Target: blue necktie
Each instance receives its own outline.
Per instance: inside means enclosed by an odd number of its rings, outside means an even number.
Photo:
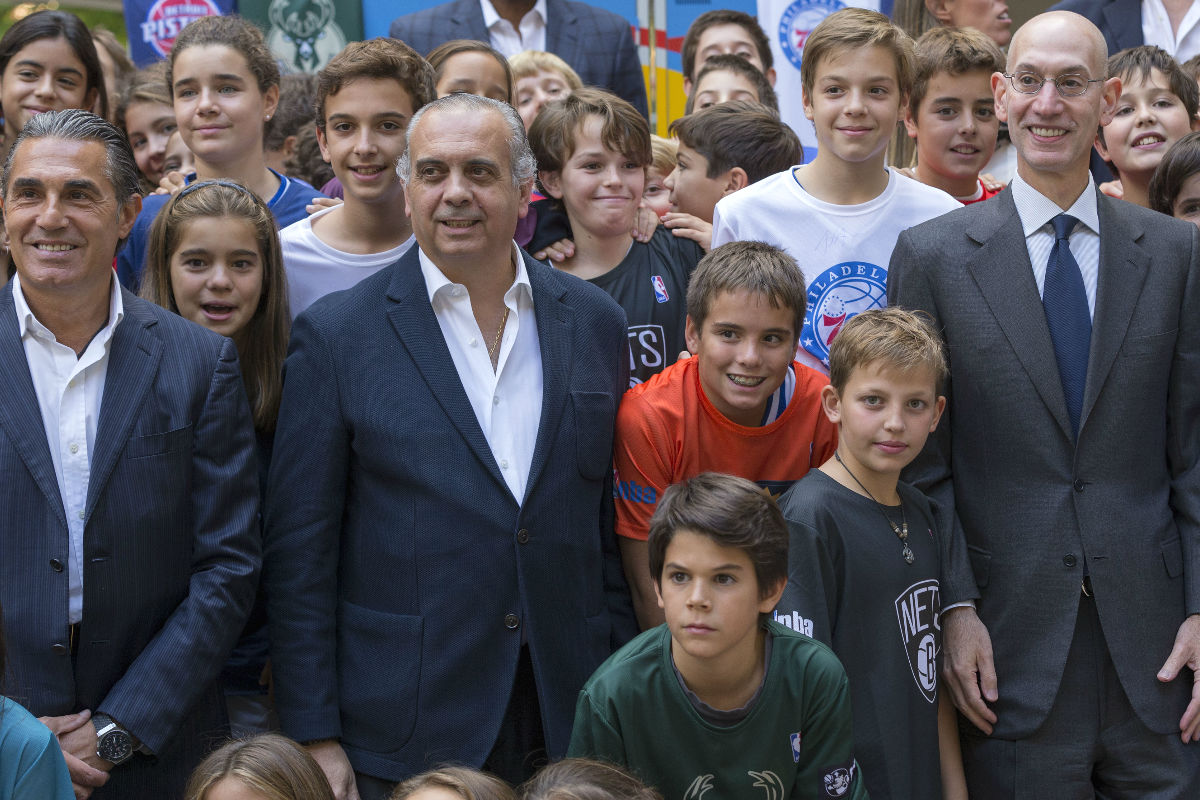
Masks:
[[[1079,221],[1068,214],[1060,214],[1051,220],[1055,234],[1055,243],[1048,259],[1043,291],[1043,303],[1073,432],[1077,437],[1079,426],[1089,355],[1092,322],[1080,268],[1071,252],[1068,237]]]

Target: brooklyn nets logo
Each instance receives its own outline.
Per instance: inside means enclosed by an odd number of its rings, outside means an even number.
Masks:
[[[894,600],[901,639],[909,665],[918,689],[929,703],[936,702],[937,682],[937,659],[940,648],[940,594],[938,580],[929,579],[912,585]]]

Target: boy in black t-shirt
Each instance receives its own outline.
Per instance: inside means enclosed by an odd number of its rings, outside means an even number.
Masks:
[[[546,195],[555,199],[566,212],[574,238],[574,255],[553,265],[604,288],[623,308],[627,315],[631,386],[641,383],[673,362],[685,348],[686,290],[689,278],[704,252],[694,242],[674,237],[660,225],[647,243],[636,242],[631,235],[652,157],[648,122],[630,104],[608,92],[586,87],[543,109],[530,126],[529,139],[539,167],[539,181]]]
[[[776,621],[831,645],[845,667],[850,680],[855,748],[872,799],[938,797],[965,796],[951,704],[947,703],[945,720],[938,720],[938,655],[941,649],[940,550],[932,505],[917,489],[899,482],[900,471],[920,453],[946,405],[940,391],[947,369],[943,343],[927,318],[898,308],[867,310],[845,323],[830,349],[830,384],[821,392],[825,415],[840,428],[836,454],[785,493],[780,503],[790,531],[788,584],[774,614]],[[949,748],[939,759],[939,740]],[[946,725],[946,737],[939,736],[939,721]]]

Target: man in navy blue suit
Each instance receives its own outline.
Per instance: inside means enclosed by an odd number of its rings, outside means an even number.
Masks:
[[[5,610],[11,672],[4,689],[56,731],[79,797],[179,798],[190,771],[228,728],[216,679],[254,601],[261,547],[253,428],[233,342],[123,291],[113,276],[113,255],[141,208],[137,168],[123,133],[92,113],[72,110],[37,115],[25,126],[3,168],[3,209],[16,275],[0,292],[0,536],[0,604]]]
[[[403,41],[425,56],[438,45],[454,39],[472,39],[487,42],[507,56],[529,49],[551,51],[572,66],[585,84],[607,89],[628,101],[645,116],[648,109],[644,75],[628,20],[608,10],[573,0],[452,0],[446,3],[399,17],[390,24],[389,36]]]
[[[615,409],[628,379],[624,314],[605,292],[529,258],[511,240],[517,221],[526,214],[535,168],[519,116],[508,104],[458,93],[427,105],[412,119],[400,168],[417,247],[352,289],[322,298],[298,318],[294,327],[269,483],[265,571],[277,705],[284,732],[309,746],[341,798],[385,798],[396,782],[445,761],[484,767],[515,783],[530,774],[538,761],[566,754],[577,692],[596,667],[636,629],[612,529],[611,454]]]

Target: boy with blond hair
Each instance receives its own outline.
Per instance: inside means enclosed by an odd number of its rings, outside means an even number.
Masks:
[[[810,366],[826,372],[829,346],[843,324],[857,312],[886,304],[887,266],[899,232],[960,206],[949,195],[885,168],[886,148],[912,88],[913,41],[883,14],[860,8],[847,8],[829,15],[814,29],[805,44],[802,66],[804,114],[814,123],[819,149],[814,161],[779,174],[720,200],[714,216],[712,245],[741,240],[759,240],[777,245],[796,257],[808,286],[808,312],[801,332],[798,359]]]
[[[922,493],[899,480],[900,472],[919,454],[946,406],[941,391],[947,369],[944,345],[927,317],[897,308],[867,310],[846,323],[831,347],[830,384],[821,391],[824,414],[839,427],[839,441],[834,456],[793,486],[779,502],[790,529],[789,581],[775,612],[776,620],[830,645],[848,671],[854,717],[855,748],[872,799],[942,797],[939,751],[940,554],[933,509]],[[945,779],[962,781],[956,729],[948,724]]]
[[[608,659],[587,682],[579,697],[568,755],[603,759],[629,769],[670,799],[696,800],[709,792],[720,800],[757,797],[799,800],[826,798],[864,799],[868,796],[853,753],[850,698],[845,672],[828,647],[768,619],[787,579],[788,531],[776,503],[750,480],[706,471],[667,489],[651,521],[648,560],[659,606],[665,611],[666,624],[644,633]]]
[[[916,68],[913,88],[905,113],[904,124],[908,135],[917,143],[917,163],[906,174],[927,185],[943,190],[965,205],[986,200],[998,193],[999,188],[988,188],[980,179],[980,173],[995,151],[999,128],[991,85],[991,75],[1004,70],[1004,55],[992,39],[975,29],[939,27],[928,31],[915,44]]]

